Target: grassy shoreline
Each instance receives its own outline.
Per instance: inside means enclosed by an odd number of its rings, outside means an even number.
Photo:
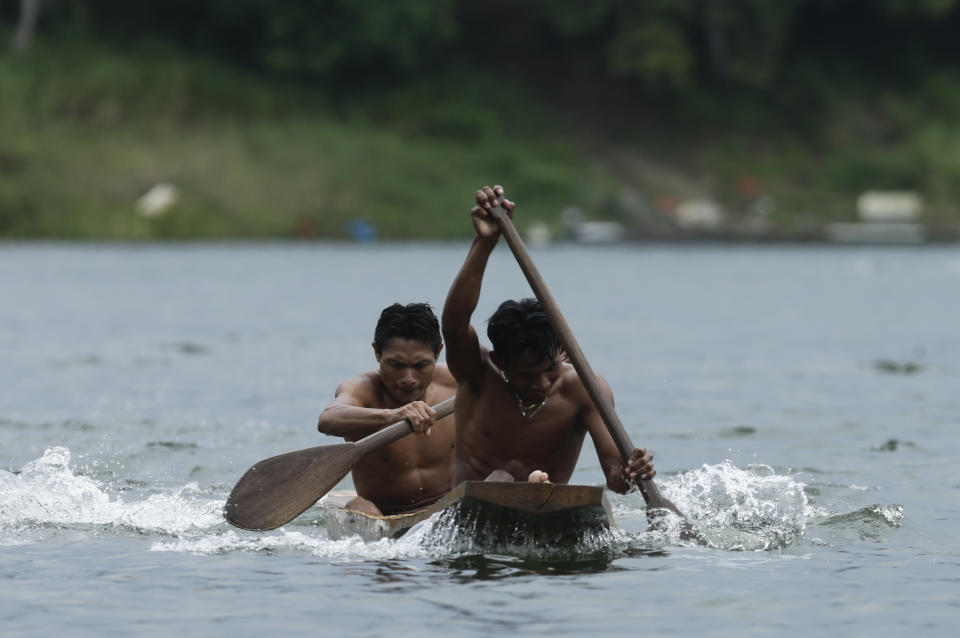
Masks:
[[[753,132],[718,125],[713,135],[684,137],[681,121],[670,124],[653,139],[616,134],[618,125],[597,112],[594,122],[573,122],[545,106],[549,102],[515,78],[493,96],[450,75],[375,93],[335,99],[322,88],[285,85],[166,49],[148,49],[123,55],[80,41],[57,44],[40,43],[25,58],[0,57],[0,238],[154,239],[308,237],[347,238],[355,221],[369,222],[383,239],[452,239],[470,235],[465,218],[476,186],[497,181],[520,203],[519,228],[537,221],[560,233],[562,209],[576,205],[591,219],[637,220],[623,204],[629,194],[641,200],[639,216],[664,222],[656,203],[663,198],[711,197],[733,212],[735,224],[746,207],[734,185],[748,175],[777,197],[777,210],[769,219],[771,230],[783,237],[799,237],[830,221],[853,220],[853,202],[860,191],[878,186],[922,189],[929,203],[925,219],[935,236],[955,233],[960,220],[960,124],[942,115],[960,111],[960,88],[931,84],[942,98],[941,116],[923,121],[919,103],[898,103],[896,128],[911,132],[882,147],[859,138],[852,128],[863,116],[848,102],[839,102],[818,143],[806,145],[790,130]],[[153,184],[175,183],[181,197],[170,213],[150,220],[136,215],[134,204]],[[594,143],[584,143],[585,131],[597,133]]]

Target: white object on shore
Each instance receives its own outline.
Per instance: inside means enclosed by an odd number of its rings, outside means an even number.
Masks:
[[[163,182],[154,185],[145,194],[138,198],[135,204],[137,214],[145,218],[157,218],[169,212],[179,201],[180,198],[178,186],[170,183]]]
[[[562,213],[564,226],[569,237],[575,241],[590,243],[616,242],[624,239],[625,229],[621,223],[614,221],[585,221],[583,212],[578,207],[567,207]]]
[[[865,191],[858,198],[856,204],[857,212],[860,222],[829,224],[826,229],[827,236],[831,241],[851,243],[871,243],[916,244],[923,243],[927,239],[925,226],[914,222],[923,211],[923,199],[916,191]]]
[[[527,243],[533,246],[545,246],[552,242],[552,233],[549,227],[545,223],[537,221],[531,224],[527,230]]]
[[[717,230],[722,224],[724,216],[723,211],[719,204],[709,199],[692,199],[681,202],[677,207],[675,213],[676,222],[681,228],[690,229]]]
[[[866,191],[858,197],[856,205],[859,218],[865,222],[911,222],[917,219],[923,211],[923,201],[920,195],[914,191]]]
[[[612,221],[593,221],[591,222],[583,222],[576,228],[575,237],[576,241],[591,243],[616,242],[622,240],[624,236],[624,226],[618,222]]]

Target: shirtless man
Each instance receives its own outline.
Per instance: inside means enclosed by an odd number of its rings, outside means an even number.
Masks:
[[[647,479],[655,476],[651,456],[641,448],[634,448],[628,464],[624,464],[614,442],[573,366],[565,361],[562,345],[536,299],[504,302],[490,318],[487,333],[494,350],[483,347],[469,321],[477,305],[486,264],[500,236],[499,226],[488,211],[504,191],[499,186],[478,191],[471,215],[476,234],[465,261],[448,294],[442,316],[443,334],[447,349],[447,364],[458,382],[453,484],[466,480],[503,480],[568,482],[574,471],[586,433],[590,433],[609,487],[622,494],[638,476]],[[503,206],[512,217],[514,203],[503,199]],[[614,400],[606,382],[601,378],[607,396]]]
[[[393,514],[426,506],[438,499],[451,488],[454,432],[452,415],[438,421],[431,406],[456,394],[456,383],[446,366],[436,362],[442,346],[438,320],[428,304],[419,303],[405,305],[395,304],[383,310],[376,327],[373,348],[380,367],[343,382],[336,388],[335,398],[319,417],[318,431],[356,441],[386,426],[405,419],[410,422],[416,434],[408,436],[362,458],[352,469],[352,476],[358,496],[346,504],[348,509],[374,514]]]

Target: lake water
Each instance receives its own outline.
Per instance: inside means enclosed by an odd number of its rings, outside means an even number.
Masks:
[[[334,441],[315,432],[316,419],[339,381],[375,365],[370,344],[378,310],[394,301],[429,301],[439,310],[467,244],[228,243],[144,244],[0,243],[0,624],[2,636],[173,635],[489,636],[494,635],[706,635],[953,636],[960,619],[960,329],[960,247],[562,245],[532,251],[589,360],[614,389],[618,412],[634,441],[655,452],[659,485],[716,547],[687,546],[672,534],[647,532],[642,498],[609,493],[618,527],[574,547],[494,546],[431,520],[397,541],[329,540],[320,507],[276,531],[254,534],[225,524],[219,510],[236,479],[257,459]],[[507,248],[501,245],[492,258],[474,325],[480,328],[501,299],[531,295]],[[586,443],[573,481],[599,485],[603,480],[591,443]]]

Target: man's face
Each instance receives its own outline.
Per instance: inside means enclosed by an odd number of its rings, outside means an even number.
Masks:
[[[509,384],[522,400],[530,402],[544,400],[547,396],[549,389],[560,376],[563,359],[562,353],[556,353],[541,359],[531,354],[523,355],[505,365],[503,370],[509,380]]]
[[[381,378],[388,393],[398,402],[405,403],[423,399],[426,389],[432,381],[436,367],[437,355],[431,347],[419,341],[399,338],[393,338],[387,341],[382,351],[376,354],[380,367]]]

